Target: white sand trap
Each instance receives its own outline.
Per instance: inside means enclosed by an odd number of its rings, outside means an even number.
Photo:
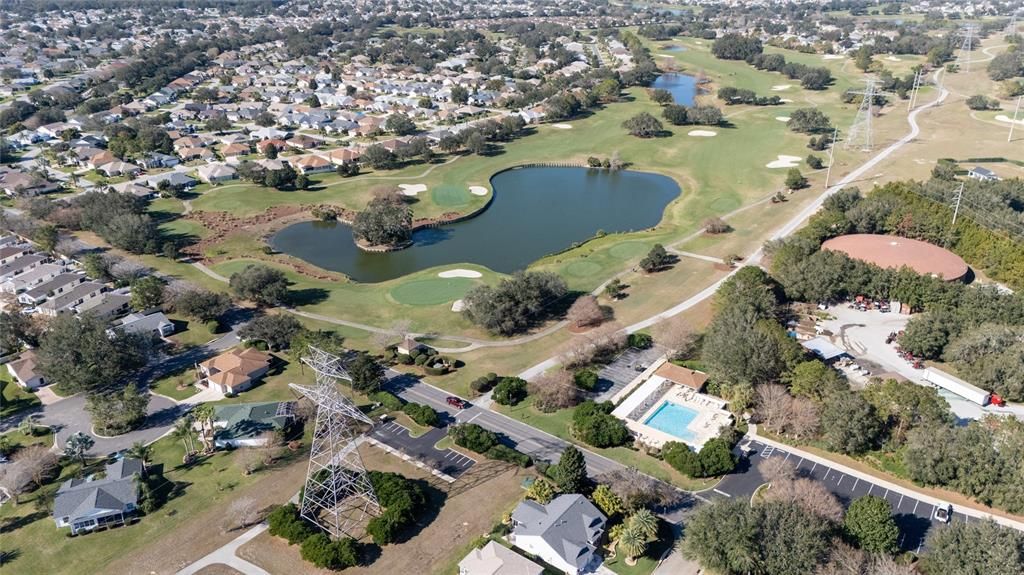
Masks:
[[[789,84],[784,84],[782,85],[775,85],[771,87],[772,92],[773,91],[782,91],[787,90],[793,86]]]
[[[674,56],[672,54],[660,53],[656,55],[659,57],[668,58],[674,58]]]
[[[477,271],[459,268],[455,269],[438,272],[438,276],[442,278],[478,278],[483,277],[481,273]]]
[[[698,45],[701,45],[705,42],[698,40],[694,42],[694,43]]]
[[[885,58],[885,59],[889,61],[898,62],[902,60],[896,56],[890,55]]]
[[[453,302],[451,308],[452,312],[461,312],[465,310],[465,303],[462,299],[458,299]]]
[[[794,101],[791,99],[780,99],[781,102],[786,103],[791,103]]]
[[[699,137],[713,137],[717,135],[717,132],[706,130],[693,130],[688,132],[688,136]]]
[[[469,189],[470,193],[477,196],[486,196],[488,193],[488,189],[482,186],[470,186]]]
[[[572,126],[569,124],[560,123],[556,124],[552,124],[553,128],[566,130],[567,129],[572,129]]]
[[[419,193],[427,191],[428,187],[424,184],[400,184],[399,187],[404,195],[409,196],[415,196]]]
[[[778,159],[767,164],[766,167],[771,169],[782,168],[788,168],[797,167],[801,159],[801,157],[785,155],[778,155]]]
[[[1024,125],[1024,120],[1018,120],[1014,121],[1013,119],[1008,116],[1004,114],[999,115],[995,116],[995,120],[1006,123],[1011,124],[1009,123],[1014,123],[1018,125]]]
[[[788,116],[777,116],[774,118],[778,121],[783,122],[788,122],[791,118]]]
[[[844,55],[832,54],[825,54],[827,55],[823,55],[823,59],[826,60],[835,60],[844,59],[845,57]]]

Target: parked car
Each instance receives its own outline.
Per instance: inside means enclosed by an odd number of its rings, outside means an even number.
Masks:
[[[941,504],[935,508],[934,515],[934,519],[941,522],[945,523],[949,523],[953,512],[951,504]]]
[[[451,406],[457,409],[465,409],[469,407],[469,403],[457,397],[453,396],[446,397],[446,403]]]

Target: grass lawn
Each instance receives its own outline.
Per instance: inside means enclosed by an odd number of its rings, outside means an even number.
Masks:
[[[31,408],[40,404],[39,400],[34,394],[23,389],[15,382],[9,372],[5,368],[0,373],[0,395],[2,395],[2,405],[0,405],[0,417],[7,417],[25,409]]]
[[[207,325],[203,322],[172,313],[167,316],[175,324],[175,332],[168,338],[177,344],[180,348],[187,348],[202,345],[218,337],[218,334],[213,333]]]
[[[39,435],[30,435],[24,434],[16,429],[11,430],[0,435],[6,440],[11,448],[21,448],[39,444],[48,447],[52,447],[54,443],[53,433],[49,428],[43,427],[35,427]]]
[[[717,479],[698,479],[690,478],[680,473],[664,462],[646,454],[624,447],[604,448],[594,448],[574,439],[569,432],[572,418],[573,409],[564,409],[551,413],[543,413],[532,407],[532,399],[528,398],[515,407],[495,405],[493,409],[551,434],[626,465],[635,467],[645,473],[689,491],[698,491],[711,488],[717,483]]]
[[[675,535],[670,526],[663,521],[659,521],[657,539],[648,543],[644,555],[638,558],[635,565],[628,565],[625,560],[625,556],[620,550],[615,557],[604,561],[604,565],[619,575],[648,575],[653,572],[662,556],[672,549],[675,542]]]
[[[112,563],[139,549],[151,544],[169,531],[190,521],[206,511],[226,506],[246,487],[269,475],[270,471],[244,476],[234,463],[234,453],[220,452],[187,469],[181,466],[183,447],[179,441],[166,437],[155,443],[151,465],[161,467],[168,482],[163,488],[169,492],[169,499],[160,509],[133,525],[77,537],[67,537],[67,529],[57,530],[47,511],[36,508],[34,501],[36,494],[25,495],[17,506],[6,504],[0,508],[0,522],[5,526],[2,541],[3,550],[16,553],[10,563],[12,572],[27,575],[47,575],[89,573],[123,572],[109,567]],[[221,533],[220,525],[195,525],[195,532],[209,539]],[[42,489],[55,490],[59,483],[75,475],[78,465],[72,464],[64,468],[59,479]],[[172,563],[147,563],[147,573],[151,568],[156,572],[173,572]],[[174,545],[187,548],[183,541],[177,540]]]
[[[170,397],[178,401],[182,401],[199,392],[199,389],[192,385],[196,380],[194,368],[189,367],[177,374],[170,375],[158,381],[150,387],[151,391],[158,394]]]
[[[463,297],[477,282],[468,278],[444,278],[437,277],[401,283],[391,290],[389,294],[392,299],[401,304],[420,306],[425,305],[437,305],[450,302]]]

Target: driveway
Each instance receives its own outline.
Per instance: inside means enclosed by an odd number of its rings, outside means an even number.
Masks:
[[[80,431],[90,435],[94,438],[95,444],[89,452],[90,455],[104,455],[129,448],[134,442],[151,443],[169,431],[185,409],[169,399],[159,396],[151,395],[147,411],[147,418],[142,427],[120,436],[108,438],[95,435],[92,430],[91,417],[85,408],[86,400],[84,395],[79,394],[44,407],[38,419],[38,423],[52,427],[55,431],[55,445],[61,449],[69,436]]]
[[[425,464],[438,471],[456,479],[470,469],[477,461],[451,449],[438,450],[434,445],[447,435],[447,428],[434,428],[420,436],[412,437],[409,429],[393,421],[382,425],[375,426],[370,434],[375,439]]]

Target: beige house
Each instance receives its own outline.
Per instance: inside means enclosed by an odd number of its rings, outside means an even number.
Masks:
[[[21,387],[30,391],[34,391],[46,383],[43,375],[38,371],[36,354],[34,350],[28,350],[21,354],[19,358],[6,364],[7,370],[15,380]]]
[[[235,394],[251,388],[255,382],[266,374],[269,369],[272,356],[252,348],[235,348],[203,362],[197,365],[199,379],[197,386],[214,389],[223,394]]]
[[[485,547],[472,550],[459,564],[459,575],[542,575],[544,571],[542,567],[512,550],[505,547],[491,540]]]

